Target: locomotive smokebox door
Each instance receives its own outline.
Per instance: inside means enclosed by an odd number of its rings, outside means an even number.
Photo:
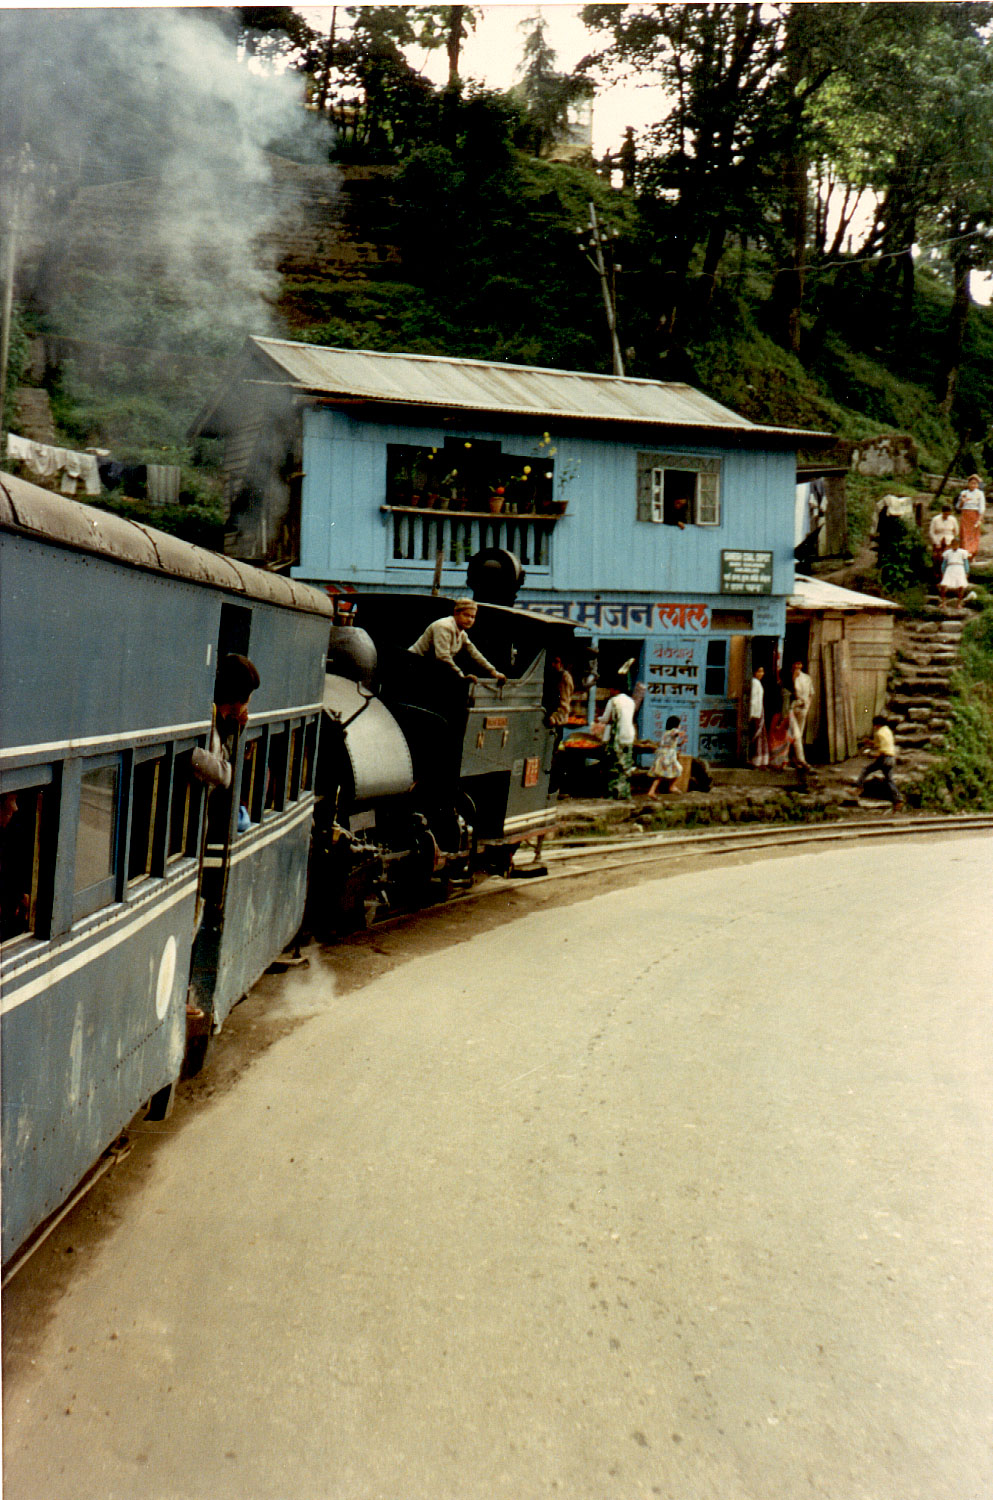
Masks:
[[[506,549],[488,548],[478,552],[470,559],[467,569],[467,584],[477,602],[509,606],[514,606],[519,591],[525,583],[525,573],[517,556]]]

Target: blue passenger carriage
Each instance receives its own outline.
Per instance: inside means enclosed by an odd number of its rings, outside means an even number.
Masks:
[[[2,987],[3,1259],[7,1259],[66,1198],[109,1144],[143,1106],[165,1107],[184,1060],[189,1002],[203,1030],[215,1029],[297,930],[304,908],[318,730],[331,605],[323,593],[201,550],[146,527],[76,504],[6,474],[0,477],[0,983]],[[232,792],[223,802],[191,775],[192,752],[209,738],[216,664],[229,651],[251,656],[262,678],[234,758]]]

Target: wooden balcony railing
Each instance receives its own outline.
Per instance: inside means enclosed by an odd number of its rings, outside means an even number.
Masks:
[[[463,568],[474,554],[484,548],[502,548],[513,552],[532,573],[550,571],[552,530],[560,516],[531,514],[527,515],[440,511],[432,509],[383,506],[383,511],[389,515],[392,529],[388,566],[411,568],[434,567],[438,553],[442,552],[444,568]]]

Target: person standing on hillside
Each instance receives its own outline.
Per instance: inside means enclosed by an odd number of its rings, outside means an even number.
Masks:
[[[960,543],[970,557],[975,557],[979,544],[982,520],[986,507],[985,496],[978,474],[969,475],[967,487],[960,492],[956,504],[960,517]]]
[[[965,547],[953,545],[945,550],[941,559],[942,572],[938,587],[939,598],[943,605],[949,592],[956,594],[960,605],[963,603],[966,589],[968,585],[968,574],[970,562],[970,555]]]
[[[946,549],[957,544],[959,533],[959,524],[953,512],[951,501],[943,501],[941,512],[933,517],[930,523],[928,535],[932,550],[932,556],[936,572],[940,576],[942,555]]]

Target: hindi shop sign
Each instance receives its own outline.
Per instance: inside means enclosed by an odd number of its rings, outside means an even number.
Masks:
[[[721,550],[721,594],[743,595],[772,593],[773,551],[739,550]]]
[[[553,601],[521,601],[517,607],[552,617],[567,620],[596,631],[615,633],[630,631],[643,634],[655,631],[696,633],[709,631],[710,619],[708,606],[702,602],[622,601],[581,601],[560,599]]]

